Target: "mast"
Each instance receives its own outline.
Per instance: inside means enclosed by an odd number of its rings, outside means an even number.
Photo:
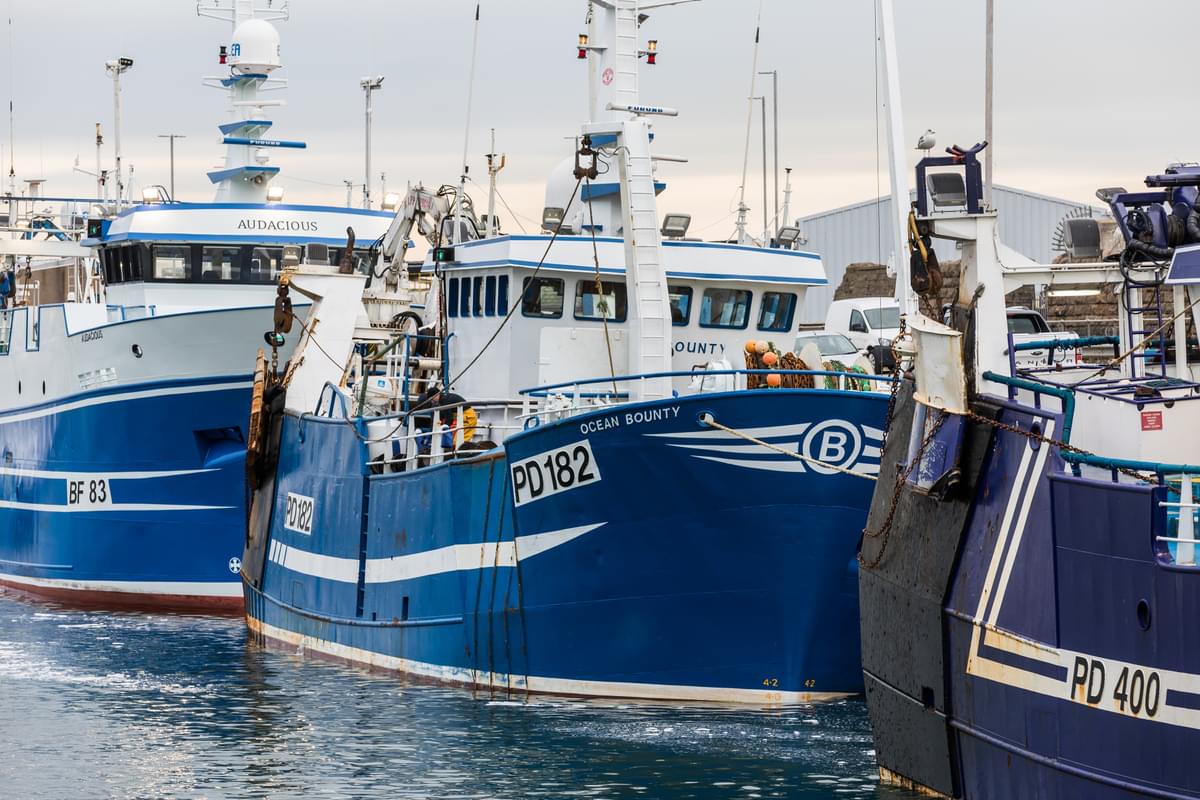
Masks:
[[[642,104],[638,95],[638,59],[645,54],[650,64],[652,50],[640,51],[638,41],[642,11],[677,3],[681,0],[641,3],[636,0],[593,0],[590,11],[588,58],[594,62],[588,74],[597,77],[589,93],[594,119],[582,129],[609,160],[618,162],[620,185],[620,219],[625,252],[626,282],[629,301],[629,371],[635,375],[670,372],[672,364],[672,336],[670,308],[650,146],[649,116],[676,116],[675,110]],[[672,390],[670,378],[650,378],[630,384],[631,394],[642,400],[669,397]],[[600,31],[607,35],[603,40],[589,38]]]
[[[203,0],[197,3],[197,15],[231,22],[232,34],[228,46],[220,46],[217,63],[228,67],[228,75],[204,78],[204,85],[225,90],[229,99],[229,121],[219,126],[226,149],[223,168],[208,172],[209,180],[217,186],[216,197],[217,202],[263,203],[268,199],[268,184],[280,172],[279,167],[269,165],[269,150],[275,148],[306,148],[305,142],[264,139],[263,135],[274,123],[266,118],[266,109],[285,106],[285,100],[263,98],[261,93],[286,88],[287,80],[271,76],[282,66],[279,33],[270,22],[289,19],[288,3],[259,0]],[[282,191],[277,189],[270,194],[275,201],[282,199]]]
[[[989,145],[984,153],[984,208],[992,208],[993,178],[993,137],[994,109],[993,105],[994,89],[994,65],[993,54],[994,32],[994,0],[987,0],[986,5],[985,85],[985,140]]]
[[[880,45],[882,49],[885,78],[885,101],[887,108],[890,176],[895,230],[893,240],[893,263],[896,280],[896,295],[902,315],[917,313],[919,308],[910,281],[907,242],[907,233],[911,198],[908,180],[906,155],[903,148],[904,132],[898,62],[897,60],[893,0],[877,0],[880,19]]]

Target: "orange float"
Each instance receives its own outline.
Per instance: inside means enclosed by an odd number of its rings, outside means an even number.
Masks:
[[[763,354],[762,359],[763,364],[768,367],[774,367],[779,361],[778,355],[773,352],[769,351]]]
[[[773,373],[766,376],[766,380],[768,387],[777,388],[781,386],[781,375]]]

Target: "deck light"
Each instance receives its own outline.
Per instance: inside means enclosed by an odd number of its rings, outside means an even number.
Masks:
[[[665,215],[661,230],[661,234],[667,238],[678,239],[685,236],[691,223],[691,215],[686,214],[669,213]]]
[[[1055,298],[1071,298],[1096,296],[1100,294],[1100,289],[1052,289],[1047,291],[1047,296]]]
[[[162,186],[154,185],[143,188],[142,193],[142,199],[144,204],[156,204],[168,202],[165,190]]]
[[[563,208],[553,207],[546,207],[543,212],[543,216],[542,227],[544,231],[553,232],[563,223],[565,212]]]
[[[284,188],[279,186],[272,186],[267,188],[266,198],[268,203],[277,203],[282,202],[284,195]]]
[[[967,191],[963,175],[957,172],[944,172],[942,173],[930,173],[927,177],[927,184],[929,195],[935,209],[963,207],[967,205]]]
[[[395,211],[399,208],[400,202],[400,195],[394,192],[390,192],[385,194],[380,208],[385,211]]]
[[[1094,218],[1085,217],[1064,219],[1063,224],[1063,242],[1070,257],[1077,260],[1092,259],[1100,260],[1102,253],[1100,223]]]
[[[777,241],[780,247],[784,249],[793,249],[796,244],[802,241],[802,232],[800,228],[795,226],[785,226],[780,228],[777,237]]]

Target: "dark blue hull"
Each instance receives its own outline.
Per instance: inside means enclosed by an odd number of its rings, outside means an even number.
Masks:
[[[1200,643],[1190,632],[1200,610],[1197,568],[1177,565],[1160,537],[1172,536],[1167,487],[1115,481],[1107,474],[1070,475],[1056,449],[991,425],[970,422],[962,442],[962,494],[941,500],[905,488],[885,553],[876,539],[866,541],[863,556],[875,567],[862,570],[861,587],[865,676],[880,765],[887,774],[956,798],[1200,797],[1200,777],[1186,755],[1200,744]],[[1001,423],[1055,438],[1063,423],[1061,415],[1000,400],[987,400],[977,409]],[[902,460],[912,405],[904,406],[884,460]],[[874,502],[869,530],[880,527],[891,491]],[[895,480],[894,472],[883,476],[881,488]]]
[[[29,407],[0,416],[0,438],[6,463],[0,471],[0,583],[30,593],[80,603],[181,608],[236,609],[241,602],[238,578],[245,516],[244,437],[250,398],[249,375],[220,378],[155,382],[87,393],[41,407]]]
[[[250,537],[263,553],[261,576],[246,583],[247,615],[251,628],[264,637],[317,653],[434,680],[522,692],[750,702],[791,702],[860,691],[855,555],[874,481],[838,473],[820,474],[807,464],[700,425],[702,412],[793,451],[807,452],[865,473],[878,472],[878,444],[887,401],[886,395],[816,391],[773,391],[707,395],[623,406],[534,428],[510,439],[503,451],[401,474],[363,475],[363,449],[346,420],[284,417],[269,523]],[[586,445],[588,454],[558,486],[533,498],[517,467]],[[313,499],[310,532],[284,526],[289,496]]]

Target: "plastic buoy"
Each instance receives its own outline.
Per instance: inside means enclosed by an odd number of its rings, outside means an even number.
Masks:
[[[768,387],[777,388],[781,386],[782,380],[779,374],[772,373],[766,376],[766,380]]]
[[[774,367],[779,361],[778,355],[773,352],[769,351],[763,354],[762,359],[763,364],[768,367]]]
[[[767,341],[763,340],[760,340],[755,343],[755,350],[759,355],[766,353],[770,349]]]
[[[755,340],[748,340],[745,344],[745,352],[750,353],[756,352],[756,348],[757,344]]]

